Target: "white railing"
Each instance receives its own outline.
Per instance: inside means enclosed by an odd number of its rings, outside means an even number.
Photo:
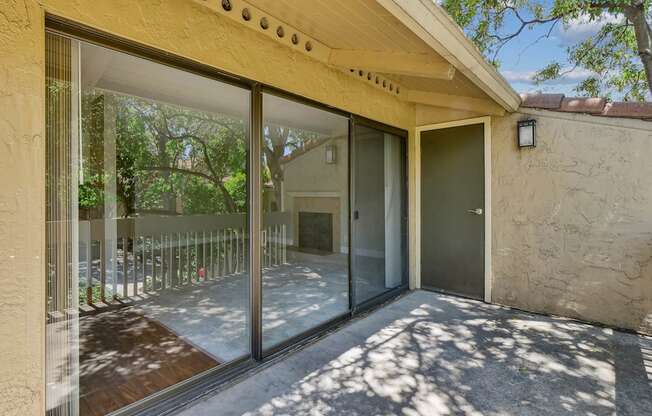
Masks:
[[[79,222],[79,283],[85,290],[80,290],[80,304],[92,305],[101,302],[130,299],[143,295],[217,279],[247,271],[249,238],[246,226],[247,214],[228,214],[224,215],[203,215],[170,217],[166,216],[116,219],[109,221],[102,219]],[[288,229],[291,229],[289,213],[264,214],[264,227],[261,237],[263,267],[272,267],[287,263],[286,241]]]

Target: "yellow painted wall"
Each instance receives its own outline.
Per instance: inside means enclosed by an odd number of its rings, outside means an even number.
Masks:
[[[82,1],[60,0],[41,0],[48,12],[58,15],[119,36],[181,56],[294,93],[361,115],[399,127],[408,128],[414,124],[414,106],[400,101],[392,95],[371,87],[366,87],[364,83],[338,70],[330,68],[303,54],[294,51],[262,34],[231,21],[190,0],[104,0]]]
[[[418,104],[416,105],[415,116],[416,126],[424,126],[460,120],[465,120],[485,116],[485,114],[481,113],[451,109],[442,107],[436,107]]]
[[[128,39],[198,61],[216,68],[247,77],[329,105],[410,131],[410,154],[414,156],[414,106],[329,67],[214,13],[190,0],[3,0],[0,6],[0,169],[0,317],[0,414],[9,416],[42,415],[44,410],[44,301],[45,297],[44,260],[44,113],[44,16],[46,11]]]
[[[0,415],[41,415],[44,404],[44,319],[45,299],[44,256],[45,214],[44,197],[45,193],[44,176],[44,37],[43,14],[35,2],[3,0],[0,4],[0,316]]]

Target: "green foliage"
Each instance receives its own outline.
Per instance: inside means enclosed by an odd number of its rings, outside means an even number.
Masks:
[[[105,198],[114,198],[120,216],[127,217],[146,215],[186,215],[236,213],[246,212],[247,202],[248,129],[246,120],[221,114],[216,114],[114,93],[97,89],[82,92],[82,142],[81,179],[79,186],[79,204],[81,208],[96,208],[88,214],[100,218],[104,215]],[[285,127],[267,126],[265,164],[263,170],[266,180],[282,180],[282,159],[318,141],[319,137],[314,133]],[[112,152],[105,154],[107,149],[115,148],[115,169],[104,165]],[[105,190],[106,184],[115,184],[115,195],[109,195]]]
[[[101,284],[96,284],[91,287],[91,298],[90,303],[95,304],[101,301]],[[88,303],[87,296],[87,288],[81,284],[78,290],[79,290],[79,304]],[[112,291],[109,286],[105,286],[104,291],[104,296],[106,300],[112,299],[113,295]]]
[[[237,172],[236,174],[230,177],[225,180],[225,186],[228,191],[233,197],[239,212],[243,212],[246,210],[247,202],[247,175],[243,172]]]
[[[562,73],[562,64],[556,61],[553,61],[547,66],[536,73],[533,80],[539,83],[543,82],[547,80],[551,80],[556,79],[560,77]]]
[[[606,23],[598,33],[568,48],[566,62],[552,62],[536,73],[534,80],[539,83],[559,79],[572,70],[583,70],[595,75],[579,83],[574,89],[578,94],[610,97],[614,95],[626,100],[644,101],[651,88],[648,84],[644,65],[640,58],[633,24],[624,16],[625,7],[631,6],[636,2],[627,0],[509,0],[443,0],[442,5],[473,41],[489,61],[496,66],[500,66],[500,53],[504,45],[525,31],[541,27],[547,32],[540,39],[548,37],[555,28],[567,26],[578,18],[588,23],[603,19],[606,15],[616,16],[622,19],[619,23]],[[645,17],[649,21],[652,16],[651,0],[644,0],[641,6]]]
[[[95,208],[101,206],[103,203],[103,186],[99,177],[96,175],[90,180],[80,184],[78,188],[79,208]]]

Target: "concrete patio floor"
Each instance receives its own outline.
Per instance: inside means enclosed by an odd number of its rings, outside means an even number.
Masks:
[[[363,318],[356,320],[337,331],[234,385],[182,411],[181,416],[260,415],[540,415],[652,415],[652,339],[562,319],[534,315],[473,301],[417,290]]]
[[[167,291],[138,304],[137,308],[146,316],[161,323],[188,342],[208,353],[222,363],[227,362],[248,354],[249,344],[248,310],[249,306],[249,274],[239,273],[220,277],[216,279]],[[271,347],[318,324],[343,314],[348,310],[348,264],[344,255],[323,256],[292,252],[288,252],[288,264],[263,269],[263,339],[265,347]]]

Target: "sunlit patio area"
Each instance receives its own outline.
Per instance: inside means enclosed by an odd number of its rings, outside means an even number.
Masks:
[[[384,414],[421,415],[648,415],[652,406],[652,339],[564,319],[531,314],[479,302],[423,291],[411,293],[363,318],[351,322],[341,329],[230,387],[186,409],[182,416],[247,415],[378,415]]]

